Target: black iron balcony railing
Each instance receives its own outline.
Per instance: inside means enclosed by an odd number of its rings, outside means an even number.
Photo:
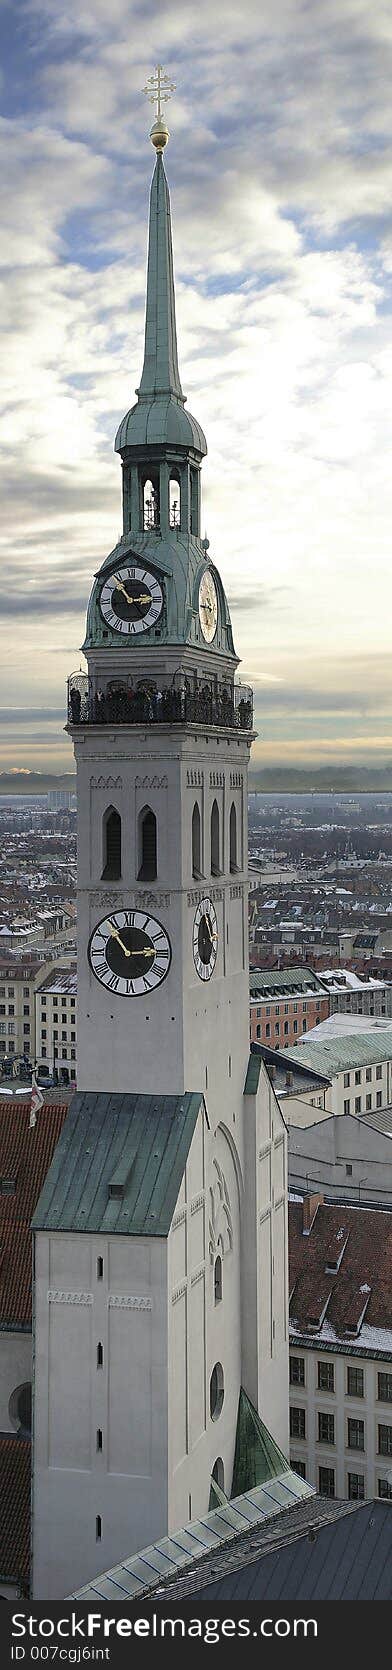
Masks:
[[[135,686],[113,679],[104,686],[100,685],[94,688],[87,674],[75,673],[68,679],[68,721],[71,726],[94,724],[149,724],[198,724],[227,729],[253,730],[253,692],[249,687],[239,684],[209,684],[207,680],[198,685],[174,682],[160,690],[144,681]]]

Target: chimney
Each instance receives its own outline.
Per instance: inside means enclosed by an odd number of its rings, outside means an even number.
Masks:
[[[269,1079],[273,1082],[276,1077],[276,1066],[274,1062],[269,1062],[265,1065],[267,1066],[267,1071]]]
[[[285,1083],[287,1087],[291,1087],[293,1084],[293,1074],[292,1070],[287,1070],[286,1073],[285,1079]]]
[[[309,1235],[311,1231],[319,1205],[323,1203],[324,1196],[321,1193],[305,1195],[303,1201],[303,1227],[302,1231],[303,1235]]]

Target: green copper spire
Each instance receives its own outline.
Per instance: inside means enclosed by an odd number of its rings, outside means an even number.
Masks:
[[[172,244],[170,204],[169,190],[161,152],[158,151],[151,188],[150,203],[144,365],[138,393],[139,397],[172,394],[184,405],[184,396],[181,384],[178,364]]]

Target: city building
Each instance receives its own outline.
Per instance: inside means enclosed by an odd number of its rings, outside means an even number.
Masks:
[[[320,975],[321,983],[329,990],[329,1014],[342,1013],[349,1015],[369,1017],[390,1017],[392,1013],[392,984],[386,980],[381,980],[373,977],[363,978],[354,971],[339,967],[331,970],[323,970]]]
[[[64,969],[56,964],[49,974],[37,982],[35,997],[35,1058],[42,1077],[46,1068],[49,1074],[58,1073],[59,1079],[68,1082],[76,1081],[77,1039],[77,986],[76,965]]]
[[[392,1211],[326,1204],[320,1194],[309,1195],[300,1201],[289,1201],[290,1270],[290,1463],[324,1496],[361,1500],[375,1497],[392,1501]]]
[[[42,1106],[34,1128],[30,1124],[30,1102],[19,1099],[17,1103],[0,1099],[0,1480],[1,1500],[0,1523],[0,1593],[10,1598],[21,1590],[28,1593],[29,1539],[31,1478],[32,1299],[31,1219],[65,1119],[66,1105]]]
[[[356,1030],[345,1031],[344,1016],[337,1015],[324,1022],[321,1033],[319,1028],[297,1044],[297,1049],[302,1061],[310,1068],[331,1078],[331,1087],[326,1098],[326,1110],[337,1115],[363,1115],[392,1105],[392,1027],[386,1022],[356,1024]]]
[[[298,1042],[298,1038],[306,1031],[313,1028],[330,1014],[330,1001],[323,982],[312,969],[299,966],[293,968],[264,970],[253,969],[250,976],[250,1040],[268,1044],[273,1048],[288,1048]]]
[[[15,959],[11,960],[0,956],[0,1077],[5,1064],[25,1058],[31,1060],[35,1050],[35,994],[37,978],[41,970],[40,962],[29,959],[24,962]]]
[[[291,1192],[304,1194],[319,1190],[329,1202],[341,1201],[359,1205],[371,1205],[384,1204],[392,1209],[392,1140],[389,1134],[375,1127],[370,1115],[359,1117],[347,1115],[343,1118],[319,1117],[315,1123],[297,1124],[289,1120],[289,1187]]]
[[[178,366],[169,195],[162,155],[168,134],[159,114],[151,135],[157,154],[151,191],[144,365],[136,403],[121,422],[115,444],[123,466],[123,534],[93,582],[84,648],[89,671],[70,678],[68,720],[77,762],[78,844],[78,1086],[35,1216],[35,1366],[33,1526],[33,1594],[50,1599],[95,1576],[100,1557],[106,1566],[208,1511],[211,1486],[232,1493],[238,1431],[245,1395],[284,1453],[288,1446],[287,1139],[285,1123],[261,1056],[249,1059],[248,873],[247,858],[248,761],[252,737],[252,693],[234,677],[238,663],[224,586],[201,532],[201,468],[207,445],[199,424],[185,408]]]

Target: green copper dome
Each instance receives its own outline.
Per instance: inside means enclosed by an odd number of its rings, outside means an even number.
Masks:
[[[158,577],[161,583],[164,597],[164,608],[157,628],[153,626],[143,633],[143,643],[156,645],[157,636],[163,645],[192,645],[207,650],[201,629],[198,603],[200,581],[205,570],[213,575],[218,599],[218,622],[212,649],[225,657],[235,655],[228,602],[219,573],[211,563],[207,563],[199,542],[177,531],[163,541],[155,532],[147,532],[123,537],[107,558],[96,577],[89,600],[84,650],[103,644],[119,647],[118,633],[107,625],[100,608],[100,595],[107,575],[133,560]]]

